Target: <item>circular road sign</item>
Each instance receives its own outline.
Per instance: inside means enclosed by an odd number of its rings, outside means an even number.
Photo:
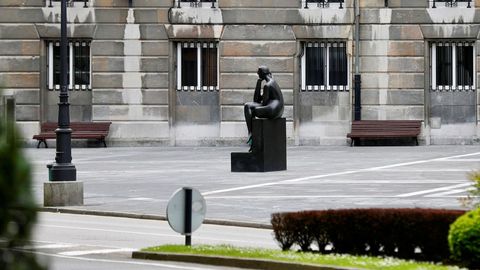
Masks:
[[[203,222],[206,212],[206,204],[205,200],[201,194],[197,189],[191,188],[181,188],[176,191],[169,200],[167,207],[167,219],[170,226],[174,231],[181,234],[185,234],[185,209],[186,189],[192,189],[192,201],[191,228],[191,233],[198,229]]]

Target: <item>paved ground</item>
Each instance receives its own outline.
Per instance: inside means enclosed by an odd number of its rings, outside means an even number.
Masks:
[[[269,223],[270,213],[295,210],[357,207],[416,207],[461,208],[457,198],[465,195],[470,185],[467,179],[467,173],[480,168],[480,146],[430,146],[408,147],[294,147],[288,148],[288,170],[283,172],[259,173],[230,173],[230,151],[246,151],[246,148],[216,147],[189,148],[183,147],[141,148],[73,148],[73,161],[78,171],[78,179],[85,182],[85,206],[75,208],[146,214],[164,215],[167,201],[172,193],[183,186],[191,186],[199,189],[207,199],[207,218]],[[40,205],[43,200],[42,185],[48,179],[46,165],[55,158],[55,149],[25,149],[34,166],[34,185],[35,195]]]
[[[35,253],[47,264],[51,270],[104,269],[124,270],[128,269],[143,270],[157,269],[168,270],[234,270],[238,268],[210,266],[173,262],[138,260],[131,259],[131,252],[142,248],[166,244],[184,244],[184,237],[172,231],[166,222],[156,221],[82,215],[76,215],[49,213],[40,213],[33,239],[30,244],[20,250]],[[192,244],[228,244],[238,246],[278,248],[274,241],[270,230],[230,227],[223,227],[212,225],[203,225],[192,235]]]

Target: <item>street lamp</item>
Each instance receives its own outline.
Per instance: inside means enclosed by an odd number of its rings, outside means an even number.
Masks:
[[[61,29],[60,52],[60,93],[59,97],[60,101],[58,104],[59,108],[58,115],[58,127],[56,130],[56,152],[55,163],[52,164],[50,181],[76,181],[76,168],[71,162],[71,134],[69,109],[68,96],[68,76],[67,71],[68,67],[67,54],[68,50],[67,29],[67,0],[61,0]],[[70,59],[71,62],[74,59]]]
[[[68,67],[67,56],[68,47],[67,32],[67,0],[61,0],[61,29],[60,52],[60,86],[58,120],[58,127],[55,131],[56,135],[56,155],[54,163],[47,165],[49,172],[49,182],[44,183],[44,206],[60,206],[83,205],[83,183],[76,181],[76,167],[71,163],[72,159],[71,152],[71,134],[68,95],[68,76],[67,71]]]

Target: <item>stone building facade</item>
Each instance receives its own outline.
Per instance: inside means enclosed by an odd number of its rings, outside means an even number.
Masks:
[[[291,145],[345,145],[353,116],[353,75],[355,71],[355,47],[359,48],[359,70],[362,80],[361,97],[362,119],[410,119],[424,121],[420,140],[427,144],[476,143],[479,133],[478,127],[477,64],[479,60],[480,0],[467,1],[399,0],[359,0],[359,44],[355,40],[355,15],[354,0],[307,1],[303,0],[218,0],[201,2],[172,0],[133,0],[130,8],[128,0],[79,0],[71,2],[68,10],[69,56],[70,103],[72,121],[112,121],[108,143],[112,145],[229,145],[244,142],[247,134],[243,113],[243,104],[252,99],[258,65],[267,65],[282,88],[286,104],[284,115],[287,119],[287,134]],[[40,122],[56,121],[58,96],[58,50],[60,11],[58,0],[0,0],[0,85],[4,94],[16,97],[16,118],[26,141],[39,132]]]

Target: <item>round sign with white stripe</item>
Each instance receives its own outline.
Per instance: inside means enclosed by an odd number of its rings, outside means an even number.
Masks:
[[[202,224],[206,214],[206,204],[205,200],[199,191],[193,188],[181,188],[176,191],[169,200],[167,207],[167,219],[170,226],[175,232],[183,234],[191,233],[198,229]],[[185,226],[191,225],[190,230]],[[191,208],[191,215],[187,212]],[[191,206],[186,205],[191,201]],[[186,219],[190,218],[190,222]]]

